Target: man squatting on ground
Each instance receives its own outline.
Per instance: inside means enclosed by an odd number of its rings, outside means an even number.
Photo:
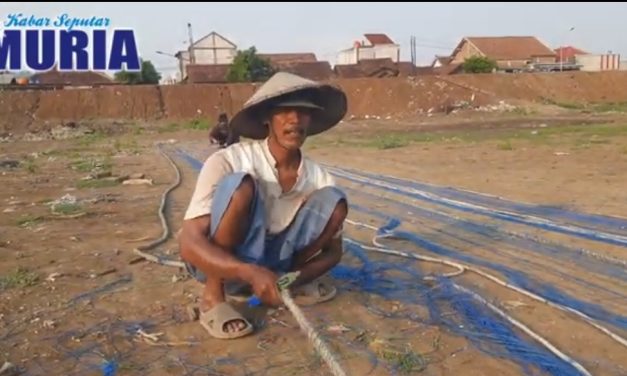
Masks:
[[[211,144],[217,144],[221,147],[229,146],[240,141],[240,137],[235,131],[232,126],[229,125],[228,117],[225,113],[221,113],[218,118],[218,122],[215,126],[210,129],[209,135],[209,139]]]
[[[252,292],[267,306],[279,306],[282,302],[276,283],[279,276],[290,271],[301,271],[300,275],[291,288],[297,304],[314,304],[332,299],[336,294],[336,288],[319,278],[342,260],[342,225],[348,213],[346,196],[336,185],[331,175],[317,163],[304,156],[301,148],[307,137],[326,131],[337,124],[346,113],[347,103],[345,94],[335,87],[318,83],[288,73],[277,73],[254,93],[232,120],[231,126],[241,135],[256,141],[235,144],[214,153],[206,161],[200,173],[179,237],[181,256],[186,263],[188,271],[204,286],[200,309],[200,323],[213,337],[226,339],[242,337],[253,332],[252,324],[233,308],[228,302],[245,300]]]

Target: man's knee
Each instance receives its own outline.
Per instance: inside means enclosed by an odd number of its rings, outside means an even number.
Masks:
[[[345,220],[348,214],[348,207],[346,195],[342,190],[334,186],[328,186],[317,190],[314,194],[316,201],[324,206],[330,205],[334,205],[333,209],[328,218],[328,226],[331,230],[335,230],[339,229]],[[328,212],[326,210],[322,210]]]
[[[339,229],[347,217],[348,213],[348,206],[346,198],[341,198],[337,203],[329,219],[329,224],[331,228],[335,229]]]

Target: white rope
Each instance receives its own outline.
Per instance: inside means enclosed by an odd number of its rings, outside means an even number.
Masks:
[[[307,336],[310,342],[315,349],[328,366],[334,376],[346,376],[345,372],[341,367],[338,361],[320,335],[312,325],[310,324],[302,311],[294,301],[291,296],[288,289],[283,289],[281,293],[284,303],[299,325],[301,329]]]
[[[380,238],[389,238],[393,235],[389,233],[377,234],[373,237],[372,242],[376,247],[367,246],[348,239],[345,241],[357,244],[366,250],[381,253],[415,259],[423,261],[439,263],[445,265],[457,268],[458,272],[451,273],[457,275],[466,270],[473,272],[480,276],[488,279],[493,282],[522,294],[530,298],[566,312],[572,313],[582,318],[584,321],[606,334],[619,343],[627,347],[627,340],[612,332],[603,326],[596,323],[593,319],[581,312],[571,308],[547,300],[533,293],[508,283],[492,275],[471,266],[439,258],[433,258],[413,253],[396,250],[385,247],[377,240]],[[523,324],[484,299],[479,295],[463,287],[453,283],[453,286],[460,291],[468,292],[471,297],[484,304],[494,312],[508,320],[511,323],[528,334],[554,354],[580,371],[583,375],[591,375],[586,369],[574,360],[566,355],[545,339]],[[378,231],[379,229],[373,226],[363,223],[347,219],[347,223],[358,227],[362,227]],[[450,276],[450,273],[442,276]]]

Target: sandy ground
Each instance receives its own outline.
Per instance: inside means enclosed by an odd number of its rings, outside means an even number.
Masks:
[[[110,138],[87,136],[76,140],[0,143],[3,158],[22,161],[18,168],[2,168],[0,231],[0,360],[11,361],[32,375],[328,375],[288,312],[249,311],[259,329],[253,337],[227,342],[213,339],[186,316],[186,308],[195,302],[201,287],[182,271],[146,262],[133,263],[132,248],[162,234],[156,213],[161,193],[172,183],[175,173],[154,147],[155,140],[178,140],[164,148],[181,169],[183,183],[172,195],[168,215],[176,232],[198,173],[178,151],[202,161],[210,151],[201,131],[155,132],[139,131]],[[626,237],[625,221],[604,216],[627,217],[627,122],[559,126],[545,120],[525,121],[513,127],[509,120],[485,130],[453,126],[445,131],[428,129],[417,132],[415,125],[379,122],[353,122],[307,142],[308,155],[330,165],[351,170],[336,171],[338,182],[347,189],[351,202],[350,219],[379,227],[391,217],[401,220],[400,229],[415,236],[414,240],[385,241],[388,246],[427,255],[461,260],[506,280],[517,271],[527,278],[514,281],[542,294],[568,298],[614,332],[626,337],[627,293],[624,246],[545,229],[523,221],[508,221],[494,215],[495,210],[544,218],[559,225],[568,224]],[[471,336],[446,324],[472,325],[457,316],[455,301],[439,301],[441,317],[432,317],[420,299],[434,284],[410,281],[400,293],[382,296],[364,291],[365,284],[337,280],[340,294],[334,301],[305,309],[306,314],[326,337],[351,375],[423,374],[428,375],[467,374],[471,375],[524,374],[520,363],[488,338],[474,343]],[[467,272],[454,281],[478,293],[536,331],[596,375],[627,375],[626,349],[573,315],[544,305]],[[96,166],[116,176],[143,173],[154,182],[152,186],[80,182]],[[399,262],[423,274],[451,271],[441,266],[372,255],[371,261]],[[63,216],[52,212],[50,202],[69,193],[81,203],[62,207]],[[349,226],[346,236],[368,245],[373,234],[371,230]],[[441,198],[480,206],[479,213],[441,204]],[[156,252],[163,257],[177,258],[176,242],[172,239]],[[395,190],[382,188],[392,183],[386,176],[402,177],[428,186],[395,181]],[[163,333],[155,343],[136,335],[139,328],[148,333]],[[512,331],[524,342],[540,349],[533,340],[516,330]],[[360,265],[355,256],[346,255],[344,265]],[[416,193],[430,192],[431,201]],[[596,216],[578,216],[572,213],[590,213]]]

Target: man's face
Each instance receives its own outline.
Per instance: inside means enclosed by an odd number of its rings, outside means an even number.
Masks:
[[[311,122],[311,110],[304,108],[298,108],[286,107],[284,108],[278,108],[273,110],[270,117],[270,131],[271,135],[277,142],[281,146],[289,150],[296,150],[302,147],[306,139],[309,126]]]

